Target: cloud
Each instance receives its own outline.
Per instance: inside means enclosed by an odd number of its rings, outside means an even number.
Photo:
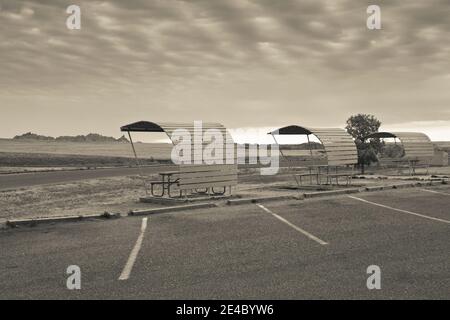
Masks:
[[[239,0],[215,1],[142,0],[76,1],[82,11],[82,29],[78,31],[65,28],[66,3],[55,0],[36,1],[2,0],[0,12],[0,23],[3,28],[0,34],[0,104],[3,117],[18,119],[32,110],[43,124],[43,130],[87,130],[85,122],[74,123],[68,128],[54,124],[63,120],[69,108],[88,115],[104,131],[113,132],[118,124],[146,117],[175,121],[174,114],[181,121],[199,119],[220,121],[230,126],[264,126],[284,124],[294,120],[314,126],[343,125],[347,116],[356,112],[369,112],[390,123],[449,119],[450,45],[450,7],[445,0],[421,1],[378,1],[382,11],[382,30],[372,31],[366,29],[366,9],[369,1],[343,0],[330,2],[307,0],[303,1]],[[6,125],[2,134],[12,134],[15,127]],[[30,121],[26,123],[31,128],[37,124]]]

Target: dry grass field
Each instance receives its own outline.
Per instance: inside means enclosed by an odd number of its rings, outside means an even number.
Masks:
[[[100,213],[106,211],[121,211],[126,213],[129,209],[139,208],[138,198],[144,194],[142,187],[142,181],[139,177],[133,176],[123,177],[96,179],[72,182],[63,184],[56,184],[30,187],[16,190],[0,192],[0,222],[12,218],[28,218],[32,217],[76,215],[94,213]]]
[[[39,170],[44,167],[48,168],[63,167],[79,167],[86,168],[116,166],[127,166],[134,165],[134,160],[132,150],[130,144],[126,143],[88,143],[22,140],[0,139],[0,173],[19,171],[29,171]],[[170,157],[171,145],[160,143],[136,143],[135,145],[138,156],[143,159],[142,164],[152,164],[156,162],[161,162],[168,161]],[[18,171],[17,167],[23,168]]]
[[[95,156],[116,157],[132,157],[132,150],[129,143],[93,143],[79,142],[81,143],[71,142],[41,141],[33,141],[6,139],[0,139],[0,151],[11,153],[44,153],[62,155]],[[160,143],[135,143],[135,147],[137,152],[140,157],[148,158],[152,157],[157,160],[170,158],[171,145]]]

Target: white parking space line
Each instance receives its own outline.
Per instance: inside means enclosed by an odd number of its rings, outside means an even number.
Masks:
[[[396,211],[400,212],[405,213],[423,218],[432,220],[445,223],[450,224],[450,221],[433,217],[405,210],[399,209],[385,205],[378,203],[373,202],[356,197],[352,196],[347,196],[350,198],[366,203],[377,206]]]
[[[441,192],[432,190],[425,189],[421,189],[419,190],[424,191],[437,194],[443,195],[450,196],[450,193]]]
[[[294,229],[299,232],[322,245],[327,245],[328,243],[320,239],[308,232],[293,224],[287,220],[273,212],[264,206],[260,204],[255,204],[259,207],[276,218],[285,223]]]
[[[127,262],[118,280],[127,280],[130,276],[133,267],[141,247],[147,225],[147,218],[143,218],[142,222],[141,229],[139,236],[136,242],[134,247],[131,252]]]

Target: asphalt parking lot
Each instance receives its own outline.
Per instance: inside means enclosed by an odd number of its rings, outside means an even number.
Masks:
[[[300,201],[296,200],[213,208],[148,216],[39,226],[0,231],[0,298],[69,299],[85,298],[200,299],[439,299],[450,299],[450,186],[415,188],[356,194]],[[81,270],[81,290],[69,290],[66,286],[66,270],[69,265],[78,265]],[[375,264],[381,268],[381,290],[368,290],[366,268]]]

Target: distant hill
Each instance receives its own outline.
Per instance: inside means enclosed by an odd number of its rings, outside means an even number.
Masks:
[[[50,136],[39,135],[34,133],[29,132],[21,135],[17,135],[12,139],[17,140],[26,140],[47,141],[70,142],[120,142],[118,143],[128,142],[128,139],[123,135],[117,139],[113,137],[104,136],[96,133],[91,133],[87,135],[67,136],[60,136],[55,138]]]
[[[36,134],[29,132],[21,135],[17,135],[12,139],[21,140],[32,140],[47,141],[51,141],[56,139],[54,137],[41,135]]]

